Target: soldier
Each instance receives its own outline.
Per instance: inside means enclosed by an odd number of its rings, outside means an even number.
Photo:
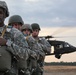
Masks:
[[[28,44],[29,44],[30,49],[36,53],[37,54],[37,58],[34,59],[30,58],[28,59],[30,60],[29,63],[31,67],[30,69],[32,74],[33,75],[37,75],[36,71],[37,67],[37,61],[39,57],[39,55],[43,55],[44,57],[44,54],[42,50],[42,49],[38,43],[31,35],[32,31],[32,27],[28,24],[24,24],[21,29],[21,30],[25,36],[25,40],[26,39]]]
[[[14,15],[9,18],[8,25],[9,25],[19,30],[21,30],[21,26],[23,25],[23,21],[21,17],[21,16],[18,15]],[[22,59],[18,61],[18,63],[19,75],[24,75],[22,74],[29,75],[30,75],[30,73],[28,69],[26,57],[25,60],[22,60]],[[36,54],[34,53],[32,57]],[[32,52],[33,52],[33,51],[32,50]],[[31,53],[31,55],[32,55],[32,54]],[[23,72],[25,73],[22,73]]]
[[[19,31],[24,23],[22,17],[19,15],[14,15],[10,17],[8,21],[8,25],[13,27],[14,28],[18,29]],[[18,62],[14,62],[12,63],[16,66],[14,67],[18,69],[19,67],[19,70],[18,72],[20,73],[19,74],[20,74],[23,72],[20,70],[21,68],[19,66],[23,67],[22,66],[24,65],[19,65],[20,63],[20,61],[22,61],[22,59],[18,59],[20,60]],[[26,62],[26,60],[27,59],[23,60],[24,61]],[[28,68],[26,66],[26,65],[24,67]],[[26,64],[28,63],[25,63],[25,65]],[[14,58],[13,60],[15,60]],[[19,71],[21,71],[21,72],[20,72]]]
[[[40,29],[41,31],[39,24],[35,23],[31,24],[33,30],[32,33],[33,38],[37,41],[38,41],[38,42],[42,48],[44,54],[46,55],[47,52],[49,54],[51,50],[51,45],[47,42],[48,41],[43,38],[39,38],[38,34],[39,36],[39,33]],[[42,75],[43,73],[43,69],[45,56],[40,56],[39,60],[38,61],[39,65],[41,69]],[[40,74],[39,73],[39,75],[40,75]]]
[[[29,48],[33,51],[35,52],[36,51],[32,50],[32,48],[31,48],[33,43],[31,42],[35,42],[34,41],[32,37],[31,38],[32,28],[30,24],[24,24],[21,29],[22,32],[25,37],[25,40],[26,38],[28,45],[29,43]],[[29,58],[27,62],[28,62],[28,65],[29,69],[31,72],[31,74],[34,69],[35,71],[37,61],[36,58]]]
[[[24,35],[25,36],[30,36],[32,32],[32,28],[30,24],[25,24],[21,27],[21,31]]]
[[[10,17],[8,21],[8,25],[13,27],[14,28],[19,29],[17,30],[21,30],[21,28],[24,23],[22,17],[19,15],[14,15]],[[19,61],[13,64],[17,65],[16,66],[14,66],[18,68],[18,75],[22,75],[23,73],[23,71],[28,71],[26,70],[27,68],[26,58],[25,60],[19,59]],[[30,74],[25,74],[28,75]]]
[[[10,72],[11,68],[11,56],[12,58],[11,54],[6,50],[7,45],[5,44],[9,42],[5,39],[7,39],[7,36],[2,36],[4,35],[3,32],[4,34],[4,29],[5,27],[4,22],[5,18],[9,16],[9,14],[8,10],[7,5],[4,1],[0,1],[0,75],[5,75],[9,74],[7,75],[13,74]]]
[[[14,15],[10,17],[8,23],[8,25],[12,26],[17,29],[20,30],[21,30],[21,28],[24,23],[22,17],[19,15]]]
[[[5,18],[9,16],[8,8],[6,2],[4,1],[0,1],[0,75],[17,75],[17,72],[15,68],[14,69],[12,64],[11,60],[12,62],[12,57],[15,57],[18,62],[20,58],[21,59],[24,60],[25,58],[28,59],[28,56],[31,55],[31,51],[28,49],[28,45],[25,39],[23,34],[18,30],[12,27],[13,26],[9,26],[7,27],[4,23]]]

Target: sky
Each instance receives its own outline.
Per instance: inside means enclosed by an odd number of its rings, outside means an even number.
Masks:
[[[76,20],[75,22],[76,18],[76,7],[75,9],[76,5],[76,0],[18,0],[20,1],[16,0],[4,0],[6,1],[9,8],[10,16],[16,14],[17,14],[21,15],[25,22],[26,23],[30,23],[30,24],[34,22],[36,22],[40,24],[42,28],[43,27],[45,26],[45,27],[49,26],[47,27],[53,26],[57,27],[55,26],[62,26],[60,25],[65,26],[71,25],[75,26],[76,24]]]
[[[75,32],[76,34],[76,0],[4,0],[2,1],[6,1],[7,4],[9,9],[9,14],[10,14],[8,18],[6,18],[5,23],[6,24],[8,24],[8,20],[10,16],[15,15],[20,15],[23,19],[25,24],[26,23],[30,23],[28,24],[37,23],[40,25],[41,29],[40,36],[50,35],[62,37],[66,36],[70,36],[69,37],[63,38],[55,38],[55,40],[62,40],[67,42],[73,45],[74,46],[76,46],[76,41],[75,43],[76,37],[74,36],[76,36]],[[61,59],[57,59],[53,56],[49,56],[45,58],[46,63],[47,62],[51,62],[63,61],[67,62],[65,61],[69,62],[76,61],[75,56],[76,56],[76,52],[73,53],[67,54],[66,54],[61,57]],[[50,61],[49,60],[50,58]]]

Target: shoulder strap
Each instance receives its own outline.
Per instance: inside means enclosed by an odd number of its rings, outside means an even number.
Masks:
[[[28,37],[27,35],[25,39],[28,40],[29,35]]]
[[[6,31],[7,27],[7,25],[5,25],[2,32],[1,38],[3,38],[4,35]]]

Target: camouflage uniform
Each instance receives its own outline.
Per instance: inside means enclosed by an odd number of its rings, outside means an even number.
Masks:
[[[7,44],[7,51],[8,51],[13,55],[14,55],[17,60],[20,61],[18,60],[23,59],[24,61],[25,58],[28,59],[28,53],[29,51],[27,42],[23,40],[25,39],[22,33],[19,33],[21,32],[14,28],[9,28],[9,29],[7,27],[7,30],[4,36],[4,37],[7,41],[6,46]],[[4,27],[1,27],[0,33],[1,31],[2,33],[1,29],[2,31]],[[10,29],[9,33],[8,31]],[[21,43],[20,44],[20,42],[21,42]]]
[[[45,38],[38,38],[38,42],[42,48],[43,51],[44,51],[45,54],[45,56],[46,54],[50,54],[50,51],[51,51],[51,46],[49,43]],[[44,62],[44,59],[43,59],[43,62]],[[43,67],[43,64],[42,64]],[[44,58],[46,58],[44,57]]]
[[[31,34],[32,30],[31,26],[29,24],[25,24],[22,26],[21,30],[24,36],[25,36],[25,39],[28,42],[28,39],[30,42],[31,40],[29,40],[30,34]],[[32,56],[33,58],[29,57],[29,59],[27,60],[28,64],[27,65],[28,65],[28,68],[31,74],[31,75],[33,70],[35,70],[36,67],[36,63],[37,61],[36,61],[36,57]],[[28,30],[28,32],[27,33],[24,33],[25,30]],[[30,44],[28,43],[29,47],[32,52],[32,49],[30,48]],[[36,52],[33,50],[33,52]],[[29,32],[29,33],[28,32]]]
[[[26,74],[24,75],[29,75],[30,73],[28,69],[27,59],[29,58],[25,59],[27,58],[25,56],[24,60],[20,59],[17,64],[18,66],[19,73],[17,74],[21,75]],[[20,25],[21,24],[24,29],[23,22],[22,18],[18,15],[14,15],[10,17],[8,22],[9,26],[13,26],[15,22],[16,23],[21,23],[17,25]],[[31,51],[31,55],[27,56],[30,57],[34,57],[35,55],[34,51]],[[29,48],[26,43],[26,47],[24,48],[25,50],[27,46],[27,48]],[[17,39],[16,37],[15,42],[17,42],[18,38]],[[24,42],[24,41],[19,40],[18,43],[19,41]],[[28,54],[28,52],[25,53]],[[20,29],[20,28],[19,27],[19,29]],[[18,33],[17,34],[18,36]],[[21,36],[20,35],[20,37],[21,37]],[[25,38],[25,35],[24,37]],[[26,41],[27,40],[25,40],[25,41]],[[20,42],[20,44],[21,44],[21,43]],[[22,37],[22,38],[23,38],[23,37]]]
[[[37,60],[39,60],[39,56],[40,56],[44,57],[45,55],[45,54],[42,49],[42,48],[38,42],[31,36],[27,36],[29,37],[26,37],[26,39],[29,45],[30,49],[36,53],[37,55],[36,61]],[[36,63],[36,65],[34,64],[36,67],[37,65]]]
[[[51,46],[48,41],[44,38],[39,38],[38,35],[35,39],[38,43],[42,49],[42,50],[44,54],[44,56],[42,56],[40,55],[38,62],[38,66],[37,70],[40,71],[36,74],[40,75],[43,75],[43,71],[44,61],[46,53],[50,54],[51,48]],[[33,30],[39,29],[38,30],[40,31],[41,30],[39,25],[36,23],[32,23],[34,24],[31,24]],[[40,74],[40,72],[41,72],[41,73]]]
[[[30,50],[23,34],[20,31],[17,33],[17,31],[15,33],[16,34],[14,38],[15,38],[14,40],[16,45],[14,45],[14,49],[18,50],[20,52],[19,55],[21,55],[20,57],[24,58],[24,60],[23,59],[21,59],[18,61],[18,67],[20,69],[20,71],[22,71],[24,73],[27,70],[27,64],[26,61],[28,59],[28,57],[32,55],[32,51]],[[18,46],[21,48],[18,48]],[[16,45],[18,45],[17,47]],[[17,37],[16,36],[17,35]],[[21,33],[21,34],[20,34]],[[16,37],[16,38],[15,37]],[[18,37],[19,37],[19,38]]]
[[[36,53],[37,57],[33,59],[31,58],[29,58],[29,63],[28,61],[30,68],[30,69],[32,72],[36,70],[37,66],[37,59],[38,61],[40,54],[41,56],[45,56],[45,55],[40,45],[41,44],[37,44],[39,43],[30,35],[32,33],[32,29],[30,25],[28,24],[24,24],[21,29],[22,32],[26,30],[26,29],[30,30],[30,34],[28,35],[26,32],[25,34],[23,33],[25,35],[25,39],[26,39],[29,46],[30,50],[34,51]]]
[[[4,38],[2,34],[4,32],[2,32],[5,27],[4,24],[4,19],[9,16],[9,14],[8,10],[7,5],[4,1],[0,1],[0,75],[5,75],[3,74],[8,75],[6,74],[10,75],[11,73],[10,71],[11,67],[11,54],[5,49],[7,49],[6,42],[5,37],[6,39],[5,35]]]
[[[12,62],[12,57],[15,57],[17,61],[17,63],[20,59],[25,60],[23,59],[28,59],[29,54],[31,57],[32,53],[30,49],[29,51],[28,45],[25,39],[23,34],[18,30],[17,29],[12,27],[13,26],[8,26],[6,31],[3,37],[0,37],[0,75],[17,75],[17,71],[14,67],[13,69],[14,65],[13,66],[11,60]],[[0,35],[2,35],[4,30],[5,30],[6,26],[4,24],[4,19],[9,16],[9,14],[7,6],[5,2],[4,1],[0,1],[0,13],[1,11],[0,16],[1,14],[0,19],[1,19],[0,22]]]

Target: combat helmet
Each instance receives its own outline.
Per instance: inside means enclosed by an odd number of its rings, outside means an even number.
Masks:
[[[5,1],[0,1],[0,7],[4,9],[5,11],[6,17],[10,16],[9,15],[9,13],[7,5]]]
[[[21,31],[26,30],[24,29],[29,29],[32,33],[32,28],[30,24],[24,24],[21,29]]]
[[[36,29],[41,30],[39,24],[35,23],[31,24],[32,29],[35,30]]]
[[[23,25],[24,23],[22,18],[20,18],[22,17],[18,15],[14,15],[10,17],[8,23],[8,25],[11,25],[13,23],[19,23]]]

